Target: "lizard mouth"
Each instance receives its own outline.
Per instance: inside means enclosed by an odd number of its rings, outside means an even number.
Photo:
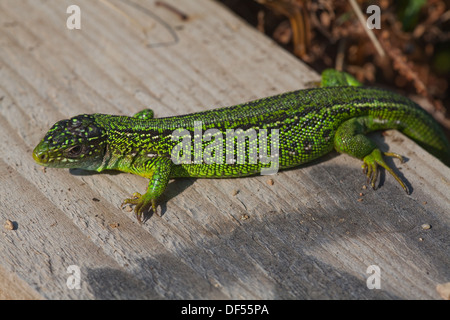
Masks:
[[[33,154],[33,158],[38,164],[43,165],[47,164],[49,160],[49,156],[47,148],[41,144],[40,144],[34,149]]]

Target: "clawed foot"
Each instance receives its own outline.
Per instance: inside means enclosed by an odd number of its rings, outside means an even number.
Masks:
[[[362,164],[363,171],[366,175],[368,179],[368,183],[372,186],[373,189],[376,189],[376,184],[378,177],[378,166],[382,166],[386,170],[395,178],[405,191],[409,195],[409,191],[407,187],[400,177],[386,164],[381,153],[380,149],[375,149],[372,153],[363,158],[364,163]],[[384,153],[385,156],[394,157],[399,159],[403,164],[404,160],[403,157],[395,153]]]
[[[141,195],[142,194],[135,192],[137,193],[133,193],[132,198],[125,199],[122,203],[121,206],[122,207],[127,204],[135,205],[134,211],[137,219],[140,224],[142,224],[142,217],[144,212],[146,211],[151,207],[154,213],[158,214],[156,204],[156,199],[153,199],[145,194]]]

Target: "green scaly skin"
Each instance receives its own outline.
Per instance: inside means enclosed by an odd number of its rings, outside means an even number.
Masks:
[[[227,129],[253,129],[257,132],[262,129],[267,129],[269,155],[272,129],[279,129],[279,147],[278,162],[280,170],[309,162],[335,150],[362,160],[370,184],[375,188],[379,166],[385,168],[400,184],[405,191],[409,192],[405,184],[383,160],[383,154],[365,134],[374,130],[396,129],[407,135],[450,167],[450,145],[442,130],[429,114],[407,98],[385,90],[363,87],[351,75],[327,69],[322,75],[322,88],[294,91],[234,106],[185,115],[154,119],[152,110],[144,110],[132,117],[99,114],[83,115],[57,122],[50,130],[34,150],[33,157],[38,164],[48,167],[73,168],[100,171],[111,169],[137,174],[150,180],[147,192],[143,195],[135,193],[132,198],[124,200],[123,204],[134,204],[137,218],[140,223],[143,212],[151,208],[156,212],[157,200],[164,191],[170,178],[183,177],[214,178],[242,177],[261,173],[262,169],[271,166],[260,161],[253,163],[249,162],[249,154],[256,148],[259,155],[259,145],[250,145],[247,139],[236,143],[234,149],[245,148],[245,161],[230,163],[225,162],[225,139]],[[193,137],[195,121],[202,121],[202,133],[213,128],[224,137],[223,158],[215,163],[190,163],[174,164],[171,158],[171,151],[181,140],[172,140],[173,133],[184,129]],[[213,139],[201,140],[202,150],[215,141],[215,135]],[[199,152],[192,142],[191,159]],[[394,153],[384,153],[384,155],[396,157],[403,161],[402,157]]]

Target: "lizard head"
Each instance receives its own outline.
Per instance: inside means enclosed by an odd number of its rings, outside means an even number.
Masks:
[[[80,115],[67,120],[62,120],[54,124],[33,151],[33,157],[36,162],[42,166],[60,168],[79,168],[89,170],[95,170],[101,166],[106,150],[106,135],[100,127],[95,123],[94,116],[90,115]]]

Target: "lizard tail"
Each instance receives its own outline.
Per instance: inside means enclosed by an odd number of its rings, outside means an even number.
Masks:
[[[414,123],[414,125],[407,125],[399,130],[411,138],[422,147],[429,152],[442,161],[446,166],[450,167],[450,144],[443,130],[439,125],[432,117],[431,115],[418,106],[412,114],[408,114],[407,117],[409,118],[407,122]]]

